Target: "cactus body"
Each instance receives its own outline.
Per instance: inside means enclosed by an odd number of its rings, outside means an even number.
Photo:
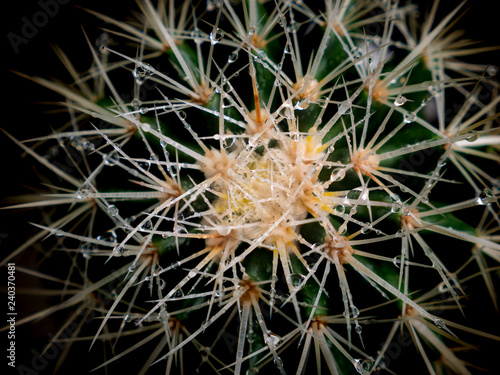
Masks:
[[[4,258],[2,265],[31,255],[40,268],[26,272],[38,279],[42,291],[51,297],[51,305],[23,318],[23,324],[62,316],[64,321],[45,349],[64,348],[54,367],[65,369],[74,352],[90,346],[91,369],[114,371],[124,365],[135,373],[324,373],[375,373],[400,370],[407,357],[428,373],[472,373],[474,368],[462,354],[476,341],[498,346],[499,334],[462,320],[470,281],[492,299],[483,303],[496,310],[499,254],[498,89],[493,66],[464,63],[456,59],[491,49],[471,46],[449,27],[462,10],[460,4],[441,19],[436,18],[437,2],[418,26],[416,7],[387,1],[326,1],[321,10],[309,8],[305,2],[224,1],[201,3],[140,0],[135,20],[125,21],[91,11],[109,30],[89,45],[93,61],[90,70],[78,75],[62,50],[56,50],[75,80],[71,85],[36,77],[30,79],[64,97],[60,104],[67,122],[47,135],[19,141],[6,132],[9,138],[45,168],[48,191],[34,198],[31,194],[9,208],[41,208],[44,214],[36,225],[39,234]]]

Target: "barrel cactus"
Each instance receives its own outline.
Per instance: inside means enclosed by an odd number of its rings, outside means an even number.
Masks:
[[[54,48],[73,80],[69,83],[17,73],[56,93],[61,99],[46,135],[17,139],[5,125],[6,137],[42,166],[37,192],[14,197],[2,213],[31,208],[40,212],[35,235],[3,256],[2,265],[16,264],[16,272],[34,280],[24,291],[41,296],[40,308],[17,318],[18,327],[48,325],[47,344],[17,367],[20,374],[46,371],[112,373],[124,368],[129,373],[333,373],[470,373],[489,368],[476,347],[498,348],[499,329],[479,321],[486,311],[498,311],[495,288],[499,275],[499,126],[496,66],[486,59],[491,46],[474,45],[451,26],[464,10],[459,3],[443,15],[437,1],[421,16],[418,6],[386,0],[325,1],[318,10],[303,1],[208,1],[138,0],[131,19],[121,20],[109,14],[83,9],[107,26],[97,39],[86,36],[91,67],[81,73],[62,49]],[[482,53],[486,63],[468,62],[469,57]]]

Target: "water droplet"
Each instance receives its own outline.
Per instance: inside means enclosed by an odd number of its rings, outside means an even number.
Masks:
[[[230,226],[226,226],[223,225],[215,227],[216,231],[222,236],[226,236],[230,234],[231,230],[231,228]]]
[[[152,224],[150,220],[148,220],[142,224],[141,229],[141,230],[146,231],[150,231],[152,228]]]
[[[289,24],[286,30],[290,33],[295,33],[298,29],[298,25],[296,21],[292,20]]]
[[[365,227],[364,225],[361,229],[361,233],[363,234],[367,234],[371,232],[373,230],[370,227],[371,224],[369,223],[365,223]]]
[[[78,199],[85,199],[89,197],[91,193],[90,189],[87,187],[83,187],[79,189],[78,189],[76,193],[77,200]]]
[[[496,75],[498,72],[498,68],[495,66],[489,66],[486,71],[488,75],[490,75],[492,77],[496,76]]]
[[[164,322],[168,322],[168,315],[167,311],[164,310],[166,309],[162,309],[158,314],[158,317],[159,321]]]
[[[351,306],[350,309],[351,309],[349,317],[352,319],[356,319],[359,315],[359,311],[357,307],[353,306]],[[346,314],[345,310],[343,313],[344,318],[345,317],[347,317]]]
[[[415,121],[417,117],[415,113],[407,113],[409,114],[404,114],[404,122],[406,123],[410,123]]]
[[[305,278],[307,278],[304,275],[296,273],[295,273],[291,275],[290,276],[292,283],[292,285],[297,289],[301,289],[304,285]]]
[[[344,179],[346,174],[346,168],[336,167],[332,172],[330,178],[330,182],[340,181]]]
[[[279,370],[283,369],[284,365],[283,366],[283,362],[280,357],[276,356],[274,359],[274,363]]]
[[[473,142],[475,141],[479,138],[479,134],[475,132],[471,132],[471,133],[472,134],[465,139],[469,142]]]
[[[184,297],[184,293],[183,293],[182,289],[177,289],[179,290],[176,290],[172,296],[172,298],[177,299]]]
[[[406,103],[407,99],[403,96],[402,95],[398,95],[398,96],[394,102],[394,105],[399,107],[400,106],[401,106]]]
[[[128,268],[128,272],[133,273],[135,271],[136,267],[136,266],[135,264],[131,264]]]
[[[248,35],[253,35],[255,34],[257,30],[256,26],[251,26],[248,32]]]
[[[374,360],[370,359],[355,359],[355,368],[357,372],[361,374],[365,374],[370,373],[372,369],[375,362]]]
[[[290,43],[286,43],[284,51],[285,54],[292,54],[293,49]]]
[[[439,167],[443,167],[446,166],[447,162],[447,157],[445,156],[441,156],[443,157],[440,157],[438,161],[438,165]]]
[[[441,329],[446,329],[446,326],[443,320],[439,319],[435,319],[434,322],[437,327]]]
[[[223,140],[223,145],[224,149],[228,149],[232,147],[234,144],[236,140],[237,139],[233,137],[229,138],[225,137]]]
[[[287,119],[292,119],[293,117],[293,111],[292,107],[288,104],[284,104],[281,109],[280,111],[280,115]]]
[[[119,212],[117,207],[113,205],[109,205],[107,208],[108,213],[113,217],[115,217],[117,216]]]
[[[340,214],[344,214],[345,210],[345,206],[340,204],[335,207],[335,211]]]
[[[176,233],[179,234],[187,234],[188,232],[188,231],[184,225],[180,224],[178,224],[176,229]]]
[[[431,96],[428,97],[422,100],[421,104],[419,104],[423,107],[427,106],[432,100],[434,98]]]
[[[257,375],[259,373],[259,369],[255,367],[251,367],[253,368],[249,368],[246,372],[245,375]]]
[[[235,51],[231,53],[228,58],[228,63],[230,63],[230,64],[235,62],[238,58],[238,51]]]
[[[268,330],[267,332],[267,336],[265,340],[266,344],[269,346],[271,346],[276,347],[280,341],[281,339],[281,337],[275,334]]]
[[[145,115],[143,114],[147,114],[149,112],[149,108],[147,107],[142,107],[139,109],[139,113]],[[148,130],[144,130],[144,124],[141,124],[142,127],[144,131],[150,131]],[[150,130],[150,127],[149,128]]]
[[[401,211],[401,205],[396,203],[394,203],[391,207],[391,212],[396,213],[402,212]]]
[[[295,110],[304,110],[308,108],[310,104],[309,100],[304,99],[297,102],[294,107]],[[277,80],[275,83],[278,82]]]
[[[199,28],[194,28],[192,32],[191,31],[191,36],[196,44],[200,44],[203,43],[203,34]]]
[[[490,189],[484,189],[479,195],[477,198],[476,202],[480,205],[485,205],[490,206],[491,204],[495,199],[494,195]]]
[[[248,331],[247,336],[247,341],[250,343],[254,343],[257,337],[257,336],[254,330],[252,329]]]
[[[393,262],[394,266],[397,266],[395,267],[400,268],[401,260],[401,255],[399,255],[393,258]]]
[[[83,143],[83,148],[88,151],[92,151],[95,150],[95,147],[93,143],[87,140],[86,139]]]
[[[112,156],[107,154],[103,154],[102,159],[103,157],[104,164],[107,166],[113,166],[115,165],[115,161],[113,157]]]
[[[64,231],[58,228],[56,229],[54,229],[54,235],[60,237],[64,235]]]
[[[151,129],[151,125],[147,123],[141,123],[141,129],[145,132],[147,133],[150,132]]]
[[[224,32],[220,29],[217,29],[214,33],[213,30],[210,34],[210,39],[212,44],[214,45],[221,41],[224,36]]]
[[[357,59],[361,57],[362,55],[360,48],[358,46],[354,46],[351,50],[351,54],[353,55],[354,59]]]

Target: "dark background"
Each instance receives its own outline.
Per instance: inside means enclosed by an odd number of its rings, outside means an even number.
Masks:
[[[58,96],[50,91],[12,73],[12,70],[35,76],[56,77],[68,82],[70,78],[50,46],[54,44],[61,46],[80,70],[85,70],[92,60],[83,33],[84,29],[92,43],[102,31],[97,28],[104,25],[93,16],[76,7],[77,5],[112,15],[116,19],[123,19],[131,8],[137,9],[134,1],[116,1],[76,0],[60,6],[55,15],[29,39],[28,43],[19,45],[19,51],[15,52],[7,37],[8,33],[13,32],[20,35],[24,17],[30,20],[41,8],[38,1],[30,1],[4,2],[2,11],[3,15],[2,51],[3,79],[0,88],[3,97],[1,101],[3,110],[0,119],[0,128],[5,129],[19,139],[24,139],[48,133],[51,126],[51,117],[45,115],[46,106],[41,102],[59,100]],[[26,186],[38,183],[38,178],[30,172],[33,162],[30,158],[20,159],[21,150],[10,141],[4,134],[0,132],[0,198],[24,192]],[[498,38],[498,14],[495,7],[496,1],[470,1],[464,8],[470,7],[469,11],[458,23],[457,28],[464,28],[471,39],[482,41],[489,45],[500,44]],[[20,245],[29,235],[33,228],[27,223],[36,220],[36,213],[29,211],[18,212],[0,211],[0,254],[4,254]],[[32,348],[42,348],[42,341],[34,338],[30,332],[19,326],[18,331],[20,336],[17,340],[17,349],[18,363],[24,360],[31,360],[32,354],[28,352]],[[487,342],[480,353],[481,365],[488,369],[493,369],[498,362],[496,356],[486,354],[486,348],[500,349],[492,342]],[[475,318],[483,331],[498,325],[498,314],[478,314]],[[439,9],[441,16],[446,14],[457,5],[457,1],[443,0]],[[499,52],[493,52],[487,62],[500,65]],[[4,332],[0,332],[0,341],[2,349],[7,340]],[[482,62],[482,55],[467,58],[472,61]],[[5,357],[2,351],[0,362],[3,373]],[[421,1],[423,11],[431,2]],[[1,273],[2,286],[6,278],[4,269]],[[492,311],[491,302],[487,302],[485,310]],[[7,301],[3,298],[0,302],[3,311]],[[18,283],[22,283],[22,274],[17,273]],[[85,372],[82,368],[75,368],[74,373]],[[406,368],[403,373],[413,373]],[[482,303],[478,298],[474,303]],[[81,355],[88,355],[85,350]]]

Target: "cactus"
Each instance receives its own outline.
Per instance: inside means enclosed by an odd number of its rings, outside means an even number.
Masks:
[[[203,3],[139,0],[132,20],[124,21],[102,13],[82,9],[108,26],[95,42],[86,36],[92,66],[81,74],[61,48],[54,49],[73,79],[72,84],[17,73],[63,97],[57,105],[60,125],[51,124],[53,131],[18,141],[5,126],[5,135],[44,168],[40,175],[44,191],[15,197],[5,210],[35,208],[41,212],[35,235],[3,257],[2,265],[13,263],[37,285],[24,291],[45,295],[41,309],[18,318],[18,326],[48,324],[53,329],[39,358],[58,352],[49,367],[59,371],[151,373],[394,373],[420,372],[469,374],[490,365],[470,353],[476,345],[498,348],[499,332],[476,319],[498,309],[495,288],[500,262],[498,147],[500,139],[497,109],[499,100],[495,65],[465,62],[469,56],[494,50],[488,46],[474,46],[451,27],[464,8],[459,4],[439,19],[439,2],[433,3],[421,24],[417,6],[388,1],[328,1],[318,11],[301,1],[208,1]],[[29,373],[29,364],[20,364],[19,373]]]

